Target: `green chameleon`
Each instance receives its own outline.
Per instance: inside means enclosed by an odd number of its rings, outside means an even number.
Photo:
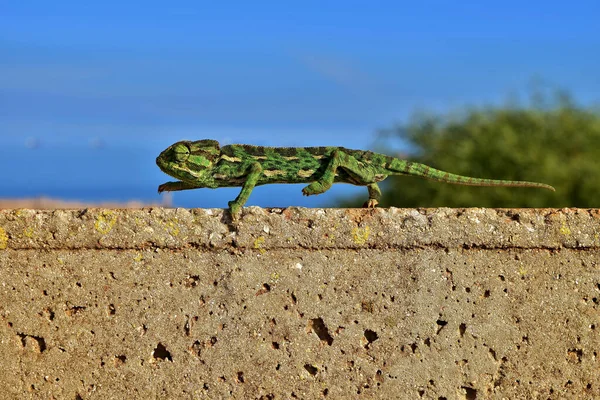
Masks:
[[[268,147],[234,144],[221,147],[216,140],[205,139],[197,141],[180,141],[167,148],[156,159],[157,164],[163,172],[179,180],[175,182],[167,182],[158,186],[158,192],[186,190],[199,188],[242,187],[241,191],[235,200],[228,203],[232,218],[236,219],[255,186],[274,183],[310,183],[301,190],[306,196],[324,193],[335,183],[348,183],[361,186],[367,186],[369,198],[364,207],[376,207],[382,194],[377,183],[392,175],[411,175],[448,183],[479,186],[509,186],[534,187],[555,190],[552,186],[541,183],[477,178],[462,176],[438,170],[423,164],[408,161],[368,151],[346,149],[342,147]]]

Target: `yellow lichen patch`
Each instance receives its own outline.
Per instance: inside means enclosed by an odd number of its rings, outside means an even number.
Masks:
[[[114,212],[110,211],[102,211],[97,217],[95,223],[95,228],[98,232],[102,234],[106,234],[110,232],[115,224],[116,223],[117,217]]]
[[[560,231],[561,234],[566,235],[570,235],[571,233],[571,231],[569,227],[563,222],[563,223],[559,231]]]
[[[3,250],[7,248],[8,244],[8,236],[6,232],[3,228],[0,227],[0,250]]]
[[[172,236],[178,236],[180,232],[179,224],[177,218],[173,218],[173,219],[166,222],[164,223],[166,231]]]
[[[528,271],[522,266],[520,266],[518,272],[521,277],[525,277],[523,276],[527,275]]]
[[[135,257],[134,256],[134,261],[139,262],[143,261],[143,255],[141,253],[137,253]]]
[[[365,228],[353,228],[352,233],[353,239],[355,243],[361,245],[366,243],[369,237],[370,233],[370,227],[368,226],[363,227]]]
[[[261,247],[265,244],[265,239],[263,236],[259,236],[261,237],[256,238],[254,242],[254,248],[259,250],[260,253],[263,254],[267,251]]]
[[[34,236],[34,229],[31,227],[29,227],[24,229],[23,234],[26,237],[32,239]]]

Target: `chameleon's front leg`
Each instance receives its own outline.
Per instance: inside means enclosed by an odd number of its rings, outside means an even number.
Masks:
[[[236,199],[228,203],[229,209],[232,219],[237,219],[242,207],[248,199],[251,193],[259,179],[262,173],[262,167],[259,162],[254,162],[256,163],[251,164],[249,169],[246,175],[246,179],[239,194]]]
[[[162,184],[158,186],[158,193],[161,193],[167,191],[177,191],[193,189],[199,188],[202,186],[199,186],[184,182],[180,181],[175,181],[177,182],[167,182]]]

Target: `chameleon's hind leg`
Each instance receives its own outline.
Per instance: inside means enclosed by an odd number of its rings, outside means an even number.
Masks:
[[[375,173],[370,165],[360,162],[352,156],[338,149],[331,153],[329,164],[320,179],[314,182],[302,189],[304,195],[310,195],[321,194],[331,187],[335,180],[337,168],[343,168],[352,179],[347,183],[352,183],[356,185],[365,185],[369,187],[369,201],[378,199],[381,194],[377,185],[371,186],[378,180]]]
[[[364,209],[365,208],[375,208],[379,203],[379,201],[382,195],[381,191],[377,183],[373,183],[368,185],[367,185],[369,196],[369,197],[368,201],[363,204]]]
[[[238,217],[242,207],[248,199],[251,193],[259,179],[263,171],[259,162],[254,162],[246,172],[245,177],[245,181],[242,187],[241,191],[235,200],[228,202],[229,209],[231,215],[234,220]]]

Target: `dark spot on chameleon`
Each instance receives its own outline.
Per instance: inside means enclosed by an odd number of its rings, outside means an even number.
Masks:
[[[262,146],[242,145],[241,146],[243,150],[243,151],[249,155],[254,156],[264,156],[266,155],[265,148]]]
[[[221,148],[221,154],[231,157],[234,157],[235,155],[234,150],[235,150],[233,146],[231,145],[227,146],[225,146]]]
[[[328,153],[329,148],[324,146],[320,146],[318,147],[308,147],[304,148],[309,154],[314,155],[327,155]]]
[[[281,156],[284,157],[290,157],[297,156],[297,149],[292,147],[281,147],[277,149],[276,153]]]

